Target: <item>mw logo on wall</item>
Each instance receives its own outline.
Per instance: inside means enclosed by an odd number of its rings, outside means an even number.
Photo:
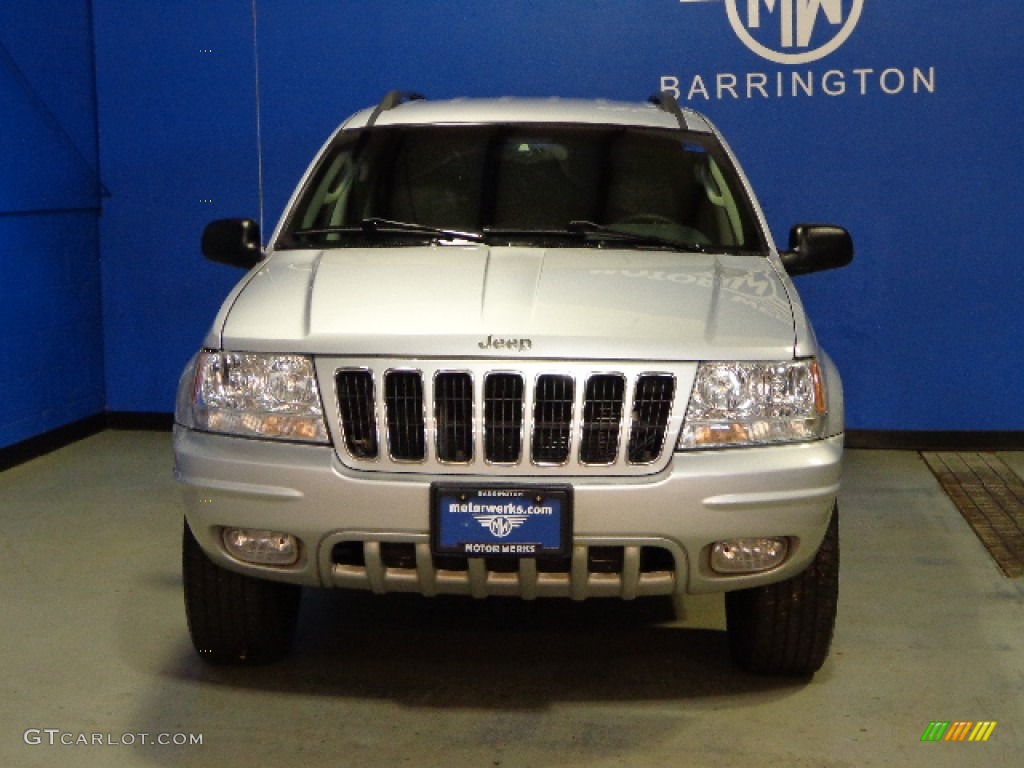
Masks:
[[[843,0],[724,0],[729,21],[738,38],[755,53],[764,58],[780,64],[803,64],[821,59],[838,49],[850,36],[856,27],[863,9],[863,0],[851,0],[844,9]],[[820,29],[826,28],[825,39],[820,38]],[[826,24],[819,24],[819,18],[823,18]]]
[[[867,0],[673,0],[682,6],[680,12],[692,12],[695,4],[724,6],[724,15],[736,40],[763,60],[786,68],[767,71],[667,74],[660,77],[659,89],[673,92],[677,98],[689,102],[718,100],[804,98],[878,94],[889,96],[935,94],[937,87],[937,74],[935,65],[903,67],[881,65],[841,68],[829,65],[827,59],[848,44],[856,42],[858,28],[866,13]]]

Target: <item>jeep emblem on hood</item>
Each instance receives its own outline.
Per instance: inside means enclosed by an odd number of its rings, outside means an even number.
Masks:
[[[519,352],[523,352],[532,349],[532,340],[528,338],[512,338],[508,339],[502,338],[496,338],[489,335],[486,340],[478,343],[478,347],[483,350],[491,349],[500,350],[513,350]]]

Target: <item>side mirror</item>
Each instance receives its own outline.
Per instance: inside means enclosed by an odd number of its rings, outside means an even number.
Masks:
[[[794,276],[843,267],[852,261],[854,253],[852,238],[846,230],[838,226],[814,224],[801,224],[793,227],[790,232],[789,250],[779,254],[788,274]]]
[[[201,249],[204,256],[211,261],[231,266],[250,269],[263,259],[259,225],[252,219],[223,219],[210,222],[203,231],[201,242]]]

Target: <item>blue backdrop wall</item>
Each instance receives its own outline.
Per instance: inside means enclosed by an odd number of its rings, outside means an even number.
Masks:
[[[41,0],[31,3],[3,3],[0,10],[0,282],[0,448],[103,411],[104,401],[98,222],[101,189],[97,173],[97,143],[92,33],[89,4],[81,0]]]
[[[971,4],[950,0],[815,0],[431,0],[304,0],[151,1],[129,15],[118,0],[92,0],[103,184],[108,191],[100,219],[106,407],[115,411],[171,411],[177,377],[239,273],[201,260],[197,241],[204,222],[221,216],[260,215],[269,230],[314,151],[343,118],[398,86],[438,98],[465,95],[547,95],[641,99],[661,88],[675,88],[681,101],[709,114],[727,135],[757,189],[779,242],[798,220],[842,223],[853,232],[859,255],[847,270],[800,278],[800,287],[820,336],[844,372],[850,428],[888,430],[1023,430],[1024,414],[1016,395],[1024,386],[1024,353],[1018,307],[1024,286],[1016,246],[1024,195],[1016,181],[1024,167],[1017,92],[1024,56],[1016,38],[1024,25],[1024,6],[1015,0]]]

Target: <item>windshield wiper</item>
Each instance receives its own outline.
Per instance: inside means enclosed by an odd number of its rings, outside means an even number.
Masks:
[[[516,238],[559,238],[563,239],[570,238],[579,238],[579,233],[573,231],[558,229],[526,228],[492,227],[483,227],[484,235],[491,238],[507,239]]]
[[[568,231],[577,234],[587,236],[593,235],[602,238],[638,244],[670,248],[675,250],[698,253],[706,253],[706,248],[698,243],[689,243],[648,234],[625,231],[598,224],[594,222],[582,220],[575,220],[568,223]]]
[[[475,242],[484,242],[484,234],[477,232],[469,232],[431,226],[417,223],[396,221],[380,218],[366,218],[361,221],[361,227],[364,232],[392,232],[396,231],[430,235],[447,240],[463,240]]]
[[[291,234],[298,236],[337,234],[359,234],[392,233],[396,232],[425,235],[438,239],[449,240],[462,240],[476,242],[483,242],[484,238],[482,233],[466,232],[415,223],[396,221],[380,218],[366,218],[361,221],[359,227],[337,225],[333,226],[307,228],[296,230]]]

